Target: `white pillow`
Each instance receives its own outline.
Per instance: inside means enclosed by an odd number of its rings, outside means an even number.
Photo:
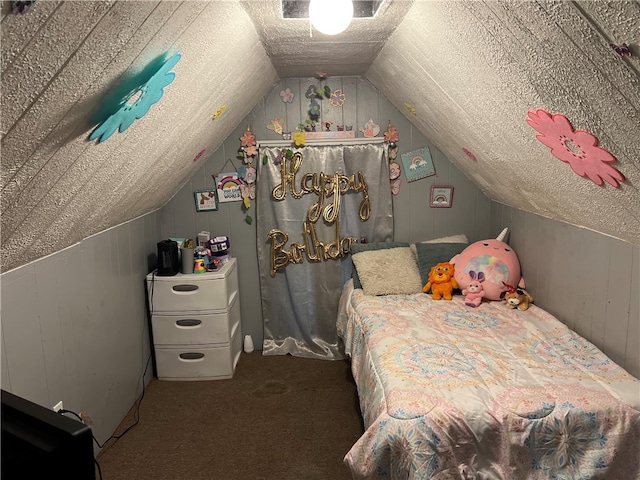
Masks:
[[[465,234],[459,234],[461,235],[456,235],[445,237],[438,238],[426,241],[420,243],[464,243],[468,244],[469,241]]]
[[[409,247],[399,247],[381,250],[370,250],[352,254],[352,260],[357,272],[363,290],[366,295],[412,294],[422,292],[422,282],[415,255]]]

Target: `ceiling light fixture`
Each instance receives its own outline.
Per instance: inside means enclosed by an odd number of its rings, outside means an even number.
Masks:
[[[354,8],[352,0],[311,0],[309,4],[309,16],[311,24],[320,32],[327,35],[335,35],[341,33],[348,27],[352,20],[354,12]]]

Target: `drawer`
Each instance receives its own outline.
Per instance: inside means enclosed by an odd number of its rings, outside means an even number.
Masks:
[[[233,378],[233,374],[241,353],[242,339],[240,328],[236,328],[230,345],[224,346],[197,345],[185,346],[164,346],[155,348],[156,365],[158,380],[212,380]]]
[[[236,292],[232,299],[232,305],[229,311],[224,313],[170,315],[166,314],[153,314],[152,319],[153,340],[155,345],[179,344],[183,345],[222,344],[228,345],[232,336],[232,332],[241,322],[240,303]]]
[[[147,286],[150,308],[152,315],[161,312],[178,312],[182,313],[197,312],[202,313],[222,310],[226,311],[238,289],[238,278],[235,258],[233,258],[218,271],[199,274],[178,274],[174,276],[158,276],[153,273],[147,276]]]

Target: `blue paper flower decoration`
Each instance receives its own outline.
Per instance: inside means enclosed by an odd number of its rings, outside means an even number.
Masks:
[[[320,114],[320,109],[321,111],[320,105],[316,100],[312,100],[310,103],[309,110],[309,115],[313,117],[318,117]]]
[[[131,93],[123,102],[119,109],[96,127],[89,136],[89,140],[93,140],[97,138],[99,143],[105,141],[117,130],[121,133],[130,127],[136,119],[142,118],[149,110],[151,106],[159,101],[164,92],[164,88],[170,84],[175,79],[175,73],[169,71],[177,64],[182,55],[178,52],[161,65],[156,73],[152,75],[150,79],[136,90]],[[130,101],[135,98],[131,104]]]

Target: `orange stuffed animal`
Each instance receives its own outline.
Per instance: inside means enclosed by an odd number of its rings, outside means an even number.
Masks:
[[[454,265],[447,262],[439,263],[430,269],[428,283],[423,288],[423,292],[427,293],[431,290],[433,299],[438,300],[442,299],[451,300],[453,289],[459,288],[458,284],[454,277]]]

